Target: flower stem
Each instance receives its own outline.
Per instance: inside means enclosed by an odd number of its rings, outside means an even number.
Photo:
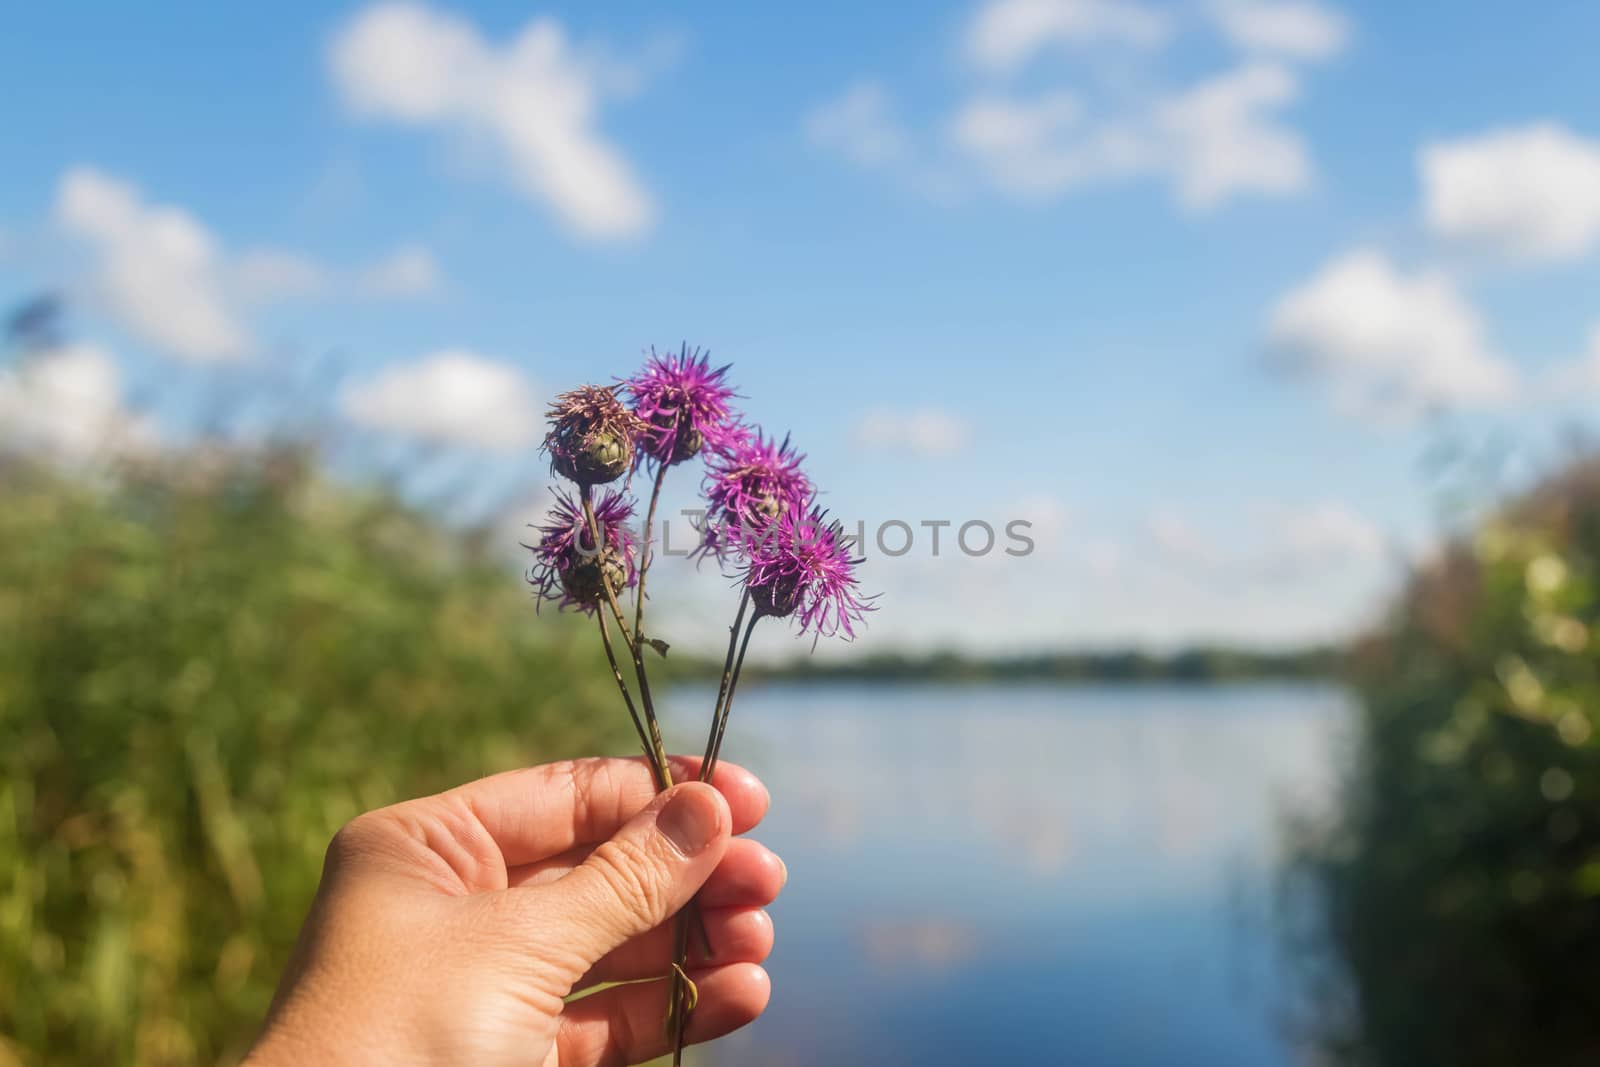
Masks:
[[[628,626],[610,579],[602,566],[600,570],[605,596],[620,630],[630,650],[649,738],[650,752],[656,764],[662,789],[670,788],[673,783],[670,766],[663,741],[639,645]],[[595,551],[603,551],[603,544],[593,506],[591,491],[589,485],[581,484],[580,499]]]
[[[731,689],[740,630],[751,601],[748,590],[742,596],[737,614],[729,630],[730,637],[718,694],[714,707],[711,727],[701,768],[700,781],[709,781],[712,748],[716,740],[723,707]]]
[[[739,623],[747,610],[749,599],[747,594],[742,601],[734,624],[730,629],[730,665],[725,668],[719,713],[715,716],[700,774],[701,781],[709,783],[717,764],[737,684],[753,629],[763,614],[759,610],[752,614],[744,629],[743,639],[734,658],[734,642],[738,636]],[[689,1008],[679,998],[688,992],[679,982],[687,956],[689,930],[686,912],[680,914],[675,930],[673,1001],[669,1008],[669,1019],[674,1035],[673,1067],[680,1065]]]
[[[636,641],[642,642],[644,638],[642,619],[644,608],[646,575],[652,560],[652,544],[654,520],[668,465],[660,463],[656,474],[647,512],[636,591],[634,630]]]
[[[655,711],[642,654],[641,635],[637,628],[642,616],[642,572],[639,604],[640,612],[636,617],[636,630],[630,631],[615,590],[602,565],[600,570],[606,601],[629,648],[640,691],[648,737],[641,735],[653,764],[658,791],[664,791],[673,785],[670,766]],[[678,1043],[674,1052],[674,1063],[681,1063],[682,1041],[687,1018],[698,993],[680,965],[673,969],[669,986],[668,1027]],[[604,551],[589,485],[580,483],[580,500],[595,551]],[[677,918],[676,928],[681,928],[683,944],[687,946],[688,916],[687,910]],[[606,646],[619,682],[621,678],[607,635]],[[601,618],[602,633],[606,634],[603,612],[596,611]]]
[[[688,1019],[692,1012],[691,999],[697,999],[697,994],[690,993],[686,971],[690,923],[690,909],[685,909],[676,916],[674,927],[674,965],[671,974],[668,1029],[673,1041],[672,1064],[676,1067],[681,1065]]]
[[[669,1023],[673,1038],[673,1065],[680,1065],[689,1012],[679,998],[682,991],[676,977],[687,965],[691,915],[700,916],[694,900],[690,907],[680,914],[674,927],[674,999],[669,1008]],[[717,723],[736,676],[735,657],[740,628],[751,601],[747,591],[741,597],[739,608],[730,630],[730,640],[720,687],[713,711],[712,725],[707,744],[707,755],[702,764],[700,781],[709,782],[714,765],[711,756],[712,746],[718,736]],[[700,930],[709,958],[713,952],[702,919]]]
[[[662,782],[650,741],[622,674],[613,648],[604,614],[598,610],[595,614],[603,646],[614,677],[636,731],[659,791],[669,787]]]
[[[731,673],[728,679],[727,691],[719,717],[715,724],[701,771],[702,780],[709,781],[720,755],[720,751],[730,714],[735,692],[750,639],[756,624],[763,616],[759,610],[750,617]]]

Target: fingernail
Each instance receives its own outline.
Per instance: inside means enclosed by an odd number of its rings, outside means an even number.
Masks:
[[[789,874],[786,863],[782,860],[781,856],[777,856],[774,852],[774,858],[776,858],[780,867],[780,876],[781,878],[780,887],[785,886],[789,878]]]
[[[657,817],[657,826],[661,833],[686,857],[694,856],[710,844],[718,835],[719,819],[716,797],[709,787],[692,787],[679,790],[660,811]]]

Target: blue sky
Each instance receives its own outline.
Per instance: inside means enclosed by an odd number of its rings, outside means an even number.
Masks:
[[[1430,444],[1510,441],[1514,472],[1547,461],[1559,426],[1584,424],[1600,385],[1600,80],[1587,44],[1600,38],[1600,8],[1588,3],[1325,3],[1306,0],[973,0],[943,5],[738,5],[277,5],[271,10],[38,4],[12,14],[0,46],[0,85],[12,106],[0,187],[0,300],[54,288],[71,299],[71,344],[0,377],[0,410],[15,431],[64,447],[116,433],[160,446],[189,434],[207,398],[305,380],[320,357],[338,378],[302,401],[387,449],[434,441],[452,474],[513,495],[509,519],[535,518],[537,411],[556,390],[631,370],[643,347],[690,341],[731,362],[753,418],[798,440],[834,511],[867,520],[1034,520],[1039,550],[1028,558],[930,556],[926,535],[906,558],[868,560],[867,581],[886,594],[866,646],[956,644],[990,647],[1212,639],[1291,644],[1358,626],[1438,530],[1439,490],[1418,467]],[[728,595],[716,579],[678,574],[665,587],[692,632]],[[673,502],[690,503],[694,478],[683,474]]]

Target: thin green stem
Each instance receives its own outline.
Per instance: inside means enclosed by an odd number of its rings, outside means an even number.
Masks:
[[[642,624],[645,573],[649,563],[651,529],[665,473],[665,464],[657,474],[648,514],[645,543],[638,576],[634,628],[630,631],[615,590],[602,565],[599,569],[607,603],[629,648],[644,710],[644,723],[640,722],[622,679],[610,642],[603,611],[596,611],[612,668],[651,762],[658,791],[669,789],[673,784],[670,765],[655,712],[642,652],[643,633]],[[680,1065],[686,1025],[697,994],[685,971],[691,914],[700,919],[693,906],[679,913],[675,923],[675,964],[669,986],[668,1023],[675,1042],[673,1062]],[[604,550],[589,485],[581,484],[580,497],[587,526],[596,552]],[[705,937],[703,919],[700,928]]]
[[[595,615],[604,649],[614,677],[636,731],[644,753],[651,767],[658,791],[667,788],[662,782],[648,736],[623,677],[611,642],[604,612],[596,611]]]
[[[710,773],[708,767],[711,762],[713,745],[716,741],[723,708],[732,684],[735,658],[740,630],[751,601],[748,590],[742,596],[736,617],[729,629],[730,637],[720,684],[701,768],[700,781],[709,781]]]
[[[696,905],[697,896],[678,917],[674,927],[674,967],[669,1018],[669,1026],[673,1039],[673,1065],[681,1064],[685,1030],[690,1012],[686,1009],[684,997],[687,992],[678,977],[686,966],[691,922],[699,918],[699,930],[709,959],[713,953],[708,934]],[[742,595],[736,616],[730,628],[730,639],[721,682],[715,706],[700,778],[704,782],[709,782],[714,765],[713,747],[718,737],[717,725],[725,702],[731,691],[736,674],[735,659],[741,625],[751,602],[748,592]]]
[[[751,636],[757,622],[764,616],[758,611],[751,616],[747,625],[730,678],[727,692],[706,760],[702,765],[701,772],[703,780],[709,781],[720,755],[720,751],[730,715],[736,689]]]
[[[602,565],[600,572],[606,600],[630,650],[649,739],[651,753],[657,765],[663,790],[670,787],[673,783],[670,767],[654,706],[644,663],[638,643],[629,629],[615,591]],[[580,499],[595,550],[603,552],[603,544],[593,506],[591,491],[589,485],[580,485]]]
[[[647,512],[636,591],[634,630],[637,642],[645,640],[642,622],[645,599],[646,574],[652,561],[652,546],[654,521],[668,465],[660,463],[656,474]]]
[[[715,716],[706,755],[701,768],[701,780],[709,783],[717,764],[737,684],[753,630],[762,615],[759,611],[752,614],[747,624],[735,658],[725,672],[720,714]],[[680,1008],[672,1018],[674,1037],[674,1066],[680,1064],[688,1013],[679,999],[686,993],[675,976],[673,1001]],[[683,974],[681,968],[686,961],[689,928],[686,919],[681,918],[675,929],[675,975]],[[744,615],[748,605],[748,596],[742,603],[730,635],[730,655],[738,632],[738,622]]]
[[[671,977],[669,1012],[669,1029],[673,1043],[673,1053],[672,1062],[675,1067],[681,1066],[687,1024],[693,1010],[690,1001],[697,998],[689,989],[686,971],[689,937],[691,908],[687,908],[677,914],[674,925],[674,965]]]
[[[594,552],[598,555],[604,551],[604,545],[593,504],[591,489],[588,485],[580,485],[580,500]],[[633,634],[623,613],[615,591],[602,566],[601,574],[606,600],[625,640],[631,647],[634,643]]]

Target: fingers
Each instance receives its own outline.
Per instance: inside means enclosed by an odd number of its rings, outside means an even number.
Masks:
[[[566,1008],[557,1038],[558,1060],[565,1067],[606,1067],[643,1062],[671,1051],[665,1025],[667,988],[665,980],[620,986],[580,999]],[[708,969],[690,969],[690,976],[697,986],[700,1000],[688,1023],[687,1041],[697,1043],[717,1038],[751,1022],[763,1012],[770,997],[770,981],[764,969],[751,963],[737,963]]]
[[[765,846],[751,839],[732,839],[723,858],[694,900],[701,910],[715,954],[707,958],[698,935],[692,940],[691,960],[700,965],[764,961],[771,948],[772,933],[770,920],[760,911],[775,901],[788,875],[782,861]],[[671,918],[645,934],[610,952],[575,984],[581,990],[597,982],[634,980],[661,976],[668,971],[672,958],[674,922]],[[514,870],[511,886],[548,885],[575,868],[593,848],[582,846],[552,860]]]
[[[718,791],[704,784],[692,782],[678,786],[655,800],[567,874],[549,885],[508,891],[521,896],[522,906],[563,932],[571,980],[575,981],[605,955],[657,926],[688,903],[722,861],[729,845],[732,822],[727,802]]]
[[[730,841],[723,858],[705,884],[699,896],[700,903],[706,908],[752,906],[766,906],[773,901],[788,879],[786,869],[779,857],[759,842],[748,838],[737,838]],[[582,845],[549,859],[515,868],[508,872],[508,883],[511,887],[549,885],[578,866],[593,850],[593,845]]]
[[[771,953],[774,942],[774,928],[770,916],[761,907],[710,909],[701,912],[713,951],[708,956],[698,938],[690,938],[689,966],[702,968],[739,963],[763,964]],[[573,988],[581,990],[602,982],[626,982],[662,977],[670,971],[673,960],[675,920],[669,921],[613,951],[599,961]]]
[[[700,893],[700,903],[707,908],[744,907],[765,907],[775,900],[787,881],[787,869],[780,858],[760,842],[748,839],[736,839],[729,842],[728,850]]]
[[[773,933],[770,917],[762,910],[775,901],[787,878],[781,859],[756,841],[735,838],[718,867],[696,897],[713,951],[708,957],[698,933],[691,940],[690,961],[697,965],[764,962],[772,949]],[[600,981],[629,981],[666,975],[673,958],[675,917],[607,954],[574,987],[581,990]]]
[[[611,838],[624,823],[644,809],[656,794],[651,772],[644,759],[595,758],[560,762],[502,773],[453,789],[429,801],[443,800],[467,809],[498,846],[507,868],[543,860],[582,844],[593,844]],[[750,772],[728,762],[719,762],[712,783],[726,799],[733,833],[744,833],[756,825],[765,814],[770,800],[765,786]],[[694,757],[672,757],[674,781],[691,781],[698,775],[701,759]]]

